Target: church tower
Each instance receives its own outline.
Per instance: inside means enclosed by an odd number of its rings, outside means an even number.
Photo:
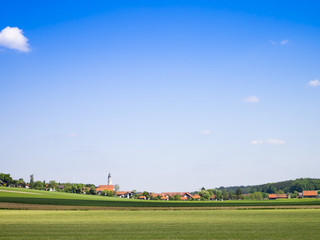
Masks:
[[[112,178],[110,173],[109,172],[108,178],[107,185],[112,185]]]

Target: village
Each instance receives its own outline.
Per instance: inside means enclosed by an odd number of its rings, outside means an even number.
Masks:
[[[3,179],[7,179],[7,182],[0,180],[0,186],[16,187],[21,188],[30,188],[48,191],[56,191],[72,193],[95,195],[114,197],[130,199],[149,200],[174,201],[215,201],[238,200],[275,200],[279,199],[304,198],[320,198],[319,190],[306,190],[299,192],[295,191],[295,193],[285,193],[281,190],[274,193],[257,192],[249,193],[242,193],[239,187],[235,193],[231,192],[221,191],[214,189],[207,189],[203,188],[199,191],[189,192],[162,192],[158,193],[145,191],[141,192],[134,190],[120,191],[118,184],[113,185],[110,172],[107,177],[106,185],[101,185],[95,186],[91,184],[83,185],[85,184],[70,184],[72,183],[59,184],[54,181],[47,183],[39,181],[33,182],[33,175],[30,176],[30,183],[25,183],[23,179],[15,180],[11,179],[10,174],[3,174]]]
[[[107,185],[100,185],[95,188],[95,194],[105,196],[115,196],[121,198],[131,198],[143,200],[160,200],[167,201],[171,200],[180,201],[188,201],[199,200],[219,201],[238,199],[238,200],[252,198],[252,196],[249,194],[236,193],[235,197],[228,196],[223,198],[224,197],[217,197],[211,190],[207,191],[203,189],[199,192],[189,193],[191,192],[164,192],[158,193],[143,191],[145,192],[129,191],[118,191],[112,183],[112,178],[110,172],[107,179]],[[261,196],[255,198],[253,194],[253,199],[259,200],[266,199],[272,200],[281,199],[290,199],[292,195],[283,193],[279,193],[277,194],[269,194],[266,196],[259,197]],[[317,190],[313,191],[305,191],[299,192],[293,197],[298,198],[319,198],[320,196]],[[64,186],[59,186],[62,190]],[[84,195],[87,191],[83,191]]]

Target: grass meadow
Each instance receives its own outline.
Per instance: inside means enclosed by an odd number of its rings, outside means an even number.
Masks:
[[[242,206],[246,207],[255,206],[295,206],[302,205],[300,206],[311,205],[320,205],[320,199],[295,199],[277,200],[247,201],[243,200],[223,201],[185,201],[187,202],[179,201],[154,201],[144,200],[124,199],[93,195],[74,194],[59,192],[52,192],[14,188],[0,188],[0,202],[20,203],[37,204],[62,205],[73,206],[86,206],[109,207],[169,207],[213,207],[233,207]]]
[[[0,239],[282,239],[319,239],[320,233],[320,209],[273,209],[271,210],[171,210],[136,211],[120,210],[114,211],[110,210],[106,211],[70,211],[14,210],[0,210]]]
[[[0,239],[282,239],[320,239],[320,208],[303,210],[304,206],[319,205],[320,201],[316,199],[297,199],[268,201],[239,201],[209,202],[190,201],[186,202],[172,201],[153,201],[122,199],[102,196],[74,194],[57,192],[49,192],[33,190],[12,188],[0,188],[0,203],[29,203],[33,206],[55,205],[70,206],[119,207],[114,210],[26,210],[0,209]],[[250,206],[296,206],[302,209],[250,209]],[[248,209],[236,210],[237,209],[228,210],[217,208],[219,210],[207,209],[201,207],[227,207],[248,206]],[[179,207],[191,207],[186,210]]]

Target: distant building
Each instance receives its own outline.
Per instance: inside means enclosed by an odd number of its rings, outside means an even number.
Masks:
[[[181,198],[193,199],[192,198],[193,196],[188,192],[163,192],[160,194],[157,195],[164,196],[173,197],[177,195],[179,195],[181,200]]]
[[[117,197],[124,198],[129,198],[133,196],[135,194],[131,191],[117,191],[116,193]]]
[[[191,197],[195,200],[200,200],[201,196],[199,195],[194,195]]]
[[[107,179],[107,185],[98,185],[100,186],[96,187],[96,190],[97,194],[101,195],[102,192],[106,190],[109,191],[114,191],[114,186],[112,184],[112,178],[110,173],[109,172]]]
[[[286,199],[287,197],[287,195],[285,194],[269,194],[269,198],[270,200],[281,199]]]
[[[318,195],[317,191],[303,191],[302,193],[302,197],[305,198],[317,198],[318,196]]]
[[[112,180],[111,173],[109,173],[107,183],[107,185],[112,185]]]

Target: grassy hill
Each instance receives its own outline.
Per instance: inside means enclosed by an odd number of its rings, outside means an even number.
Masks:
[[[256,201],[243,200],[221,201],[188,201],[184,202],[180,201],[153,201],[130,199],[125,199],[93,195],[89,195],[55,192],[51,192],[36,190],[16,188],[8,188],[0,187],[0,202],[18,203],[39,204],[57,205],[78,206],[114,207],[162,207],[166,208],[175,207],[216,207],[249,206],[279,206],[302,205],[320,205],[320,199],[291,199],[271,201],[270,200]]]

